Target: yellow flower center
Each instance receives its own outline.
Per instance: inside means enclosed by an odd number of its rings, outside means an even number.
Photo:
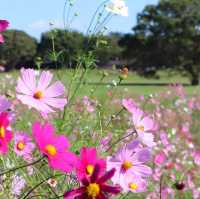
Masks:
[[[0,138],[4,138],[5,136],[5,129],[2,125],[2,127],[0,127]]]
[[[129,186],[130,189],[135,190],[137,189],[138,185],[134,183],[130,183]]]
[[[86,167],[86,172],[88,175],[92,175],[94,170],[94,166],[90,164]]]
[[[45,151],[49,154],[47,155],[55,156],[57,152],[56,148],[52,145],[48,145],[45,147]]]
[[[35,92],[33,97],[36,99],[40,99],[43,98],[43,94],[42,91],[39,91]]]
[[[132,167],[132,163],[129,161],[124,161],[124,164],[123,162],[122,167],[125,171],[131,168]]]
[[[137,130],[144,131],[144,126],[142,124],[141,126],[137,126],[136,129]]]
[[[94,183],[90,183],[87,187],[87,192],[88,196],[92,197],[90,198],[95,198],[99,195],[100,191],[100,186],[98,184]]]
[[[25,147],[25,143],[23,141],[19,141],[21,142],[18,142],[17,147],[18,150],[22,151]]]

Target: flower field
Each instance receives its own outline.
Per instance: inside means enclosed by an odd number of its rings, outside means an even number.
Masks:
[[[2,76],[1,93],[1,166],[1,197],[20,198],[56,198],[61,197],[70,198],[79,193],[81,197],[94,197],[100,193],[108,197],[113,193],[113,198],[180,198],[199,198],[199,175],[200,155],[199,148],[200,140],[198,135],[200,111],[200,100],[197,94],[187,93],[181,85],[172,85],[148,95],[134,94],[134,87],[120,86],[124,80],[120,83],[120,72],[115,74],[117,85],[107,82],[105,86],[89,85],[80,82],[81,70],[77,72],[77,76],[73,78],[69,74],[70,80],[63,84],[65,76],[60,76],[59,71],[44,71],[40,72],[29,69],[24,69],[19,73],[9,73]],[[94,171],[99,176],[108,175],[109,184],[98,184],[98,178],[95,177],[94,182],[90,183]],[[101,75],[105,78],[109,78],[109,70],[107,77],[102,70]],[[78,92],[86,86],[87,92]],[[45,89],[45,83],[48,79],[48,85]],[[85,74],[86,82],[89,74]],[[101,186],[107,188],[101,190]],[[59,82],[57,75],[61,78]],[[49,83],[52,77],[52,84]],[[35,88],[30,89],[34,84]],[[87,191],[78,193],[81,190]]]
[[[200,87],[183,87],[181,83],[187,83],[187,79],[180,76],[166,76],[158,80],[147,80],[137,76],[124,65],[121,69],[105,70],[94,69],[95,59],[90,51],[86,51],[78,60],[77,66],[72,69],[49,70],[41,68],[40,62],[36,62],[35,68],[22,68],[18,71],[0,73],[0,199],[54,199],[58,198],[71,199],[153,199],[200,199],[200,140],[199,136],[200,126]],[[123,0],[113,0],[103,7],[108,14],[105,18],[116,15],[128,16],[128,8]],[[6,20],[0,20],[0,33],[7,29],[9,24]],[[93,34],[98,34],[105,20],[95,26]],[[0,34],[0,43],[4,44],[5,38]],[[56,61],[57,55],[53,45],[53,55]],[[153,86],[142,85],[146,81]],[[163,87],[163,83],[169,84]],[[176,83],[178,78],[180,83]]]

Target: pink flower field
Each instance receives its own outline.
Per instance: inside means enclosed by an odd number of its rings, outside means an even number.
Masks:
[[[144,87],[140,86],[140,93],[136,92],[134,85],[128,85],[130,78],[136,74],[130,71],[126,65],[121,64],[121,69],[114,69],[96,70],[95,49],[89,49],[89,45],[93,39],[91,35],[84,52],[79,53],[76,66],[69,69],[55,69],[43,68],[41,59],[36,60],[34,67],[23,65],[20,69],[1,73],[0,80],[0,199],[54,199],[58,198],[69,199],[179,199],[200,199],[200,96],[196,89],[191,93],[180,83],[165,85],[159,90],[148,90],[151,94],[145,93]],[[127,17],[130,11],[125,0],[113,0],[103,2],[97,10],[95,16],[99,16],[99,22],[94,25],[92,20],[87,33],[89,36],[92,28],[94,36],[101,38],[102,28],[107,25],[107,19],[117,15]],[[0,19],[0,47],[4,47],[7,38],[4,33],[11,23],[4,19]],[[57,52],[54,43],[56,36],[52,35],[52,44],[49,50],[51,59],[56,62],[62,52]],[[100,39],[96,45],[104,42]],[[75,2],[69,1],[70,6]],[[101,18],[106,13],[105,18]]]

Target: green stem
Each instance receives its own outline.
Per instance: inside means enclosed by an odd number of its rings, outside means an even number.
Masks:
[[[8,170],[1,173],[0,172],[0,176],[4,175],[8,173],[16,171],[16,170],[24,168],[30,166],[34,165],[38,163],[46,157],[44,156],[39,159],[31,163],[24,165],[23,165],[16,167],[13,168]]]
[[[51,176],[49,177],[37,184],[32,188],[28,191],[28,193],[21,199],[26,199],[31,193],[41,185],[50,179],[53,178],[64,175],[62,174],[58,174],[60,175]],[[56,198],[60,197],[58,196],[54,191],[54,194],[56,194]]]

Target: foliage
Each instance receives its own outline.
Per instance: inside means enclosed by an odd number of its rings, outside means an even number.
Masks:
[[[37,47],[37,43],[35,39],[31,37],[26,33],[22,31],[14,30],[7,30],[7,31],[3,33],[3,34],[5,38],[5,43],[2,45],[0,45],[0,63],[4,65],[6,65],[6,70],[13,69],[19,67],[25,66],[29,67],[29,64],[34,65],[32,64],[31,64],[33,59],[36,54]]]
[[[199,55],[200,53],[200,15],[199,11],[200,5],[200,0],[162,0],[156,5],[147,5],[144,9],[138,16],[138,23],[133,29],[134,33],[126,35],[124,37],[120,42],[121,45],[125,47],[124,55],[132,59],[133,65],[138,68],[142,68],[143,71],[148,68],[155,67],[156,69],[163,68],[161,69],[171,68],[186,72],[190,75],[192,84],[195,85],[199,83],[200,63]]]

